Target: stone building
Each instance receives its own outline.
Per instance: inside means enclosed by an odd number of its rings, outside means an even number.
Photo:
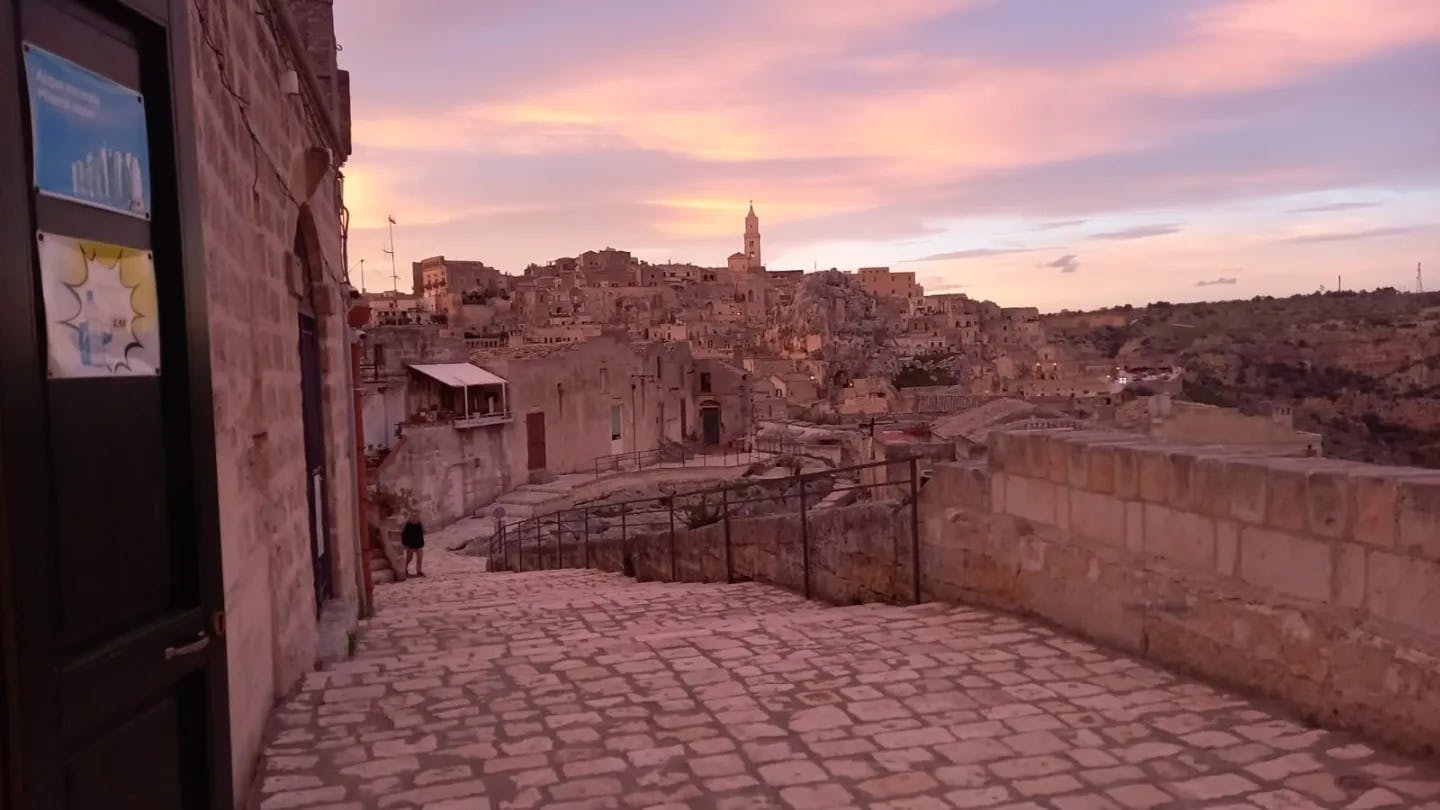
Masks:
[[[698,419],[690,424],[696,426],[686,436],[705,446],[726,445],[751,434],[754,428],[752,379],[749,372],[726,360],[704,358],[695,360],[695,371],[692,387]]]
[[[861,288],[878,298],[893,298],[918,301],[924,298],[923,288],[916,281],[915,272],[893,272],[887,267],[864,267],[856,271]]]
[[[144,215],[36,196],[30,182],[2,184],[7,295],[1,297],[0,420],[6,427],[0,447],[0,577],[0,685],[0,807],[243,807],[269,710],[318,662],[324,625],[355,625],[365,597],[357,527],[359,490],[341,168],[350,151],[348,75],[338,69],[330,0],[264,0],[256,3],[35,0],[0,13],[8,55],[0,72],[0,172],[7,178],[36,176],[48,153],[22,146],[47,107],[24,92],[30,74],[17,68],[42,50],[53,79],[83,83],[114,125],[106,99],[143,100],[139,115],[121,122],[149,144],[149,162],[135,170],[149,191]],[[44,310],[39,288],[55,269],[34,253],[51,233],[51,243],[105,244],[150,278],[157,325],[145,333],[159,361],[145,374],[123,364],[83,378],[45,358],[63,340],[45,325],[61,314]],[[71,122],[69,135],[96,135]]]
[[[505,418],[482,418],[483,424],[459,425],[454,418],[459,400],[451,393],[446,419],[410,414],[398,427],[399,439],[377,468],[378,486],[388,494],[410,490],[425,522],[443,525],[471,514],[520,484],[560,474],[594,472],[598,460],[617,454],[657,449],[663,441],[676,442],[697,423],[690,381],[695,375],[687,344],[630,342],[613,333],[581,342],[496,348],[474,352],[473,364],[504,381]],[[409,402],[433,396],[439,413],[439,396],[419,390],[434,388],[411,368]]]
[[[412,270],[414,277],[414,293],[431,298],[448,294],[461,294],[494,286],[499,283],[500,271],[479,261],[448,260],[443,256],[436,256],[412,263]]]

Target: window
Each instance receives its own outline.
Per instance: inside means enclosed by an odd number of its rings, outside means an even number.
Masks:
[[[663,358],[657,357],[656,360],[656,378],[658,382],[663,376]]]
[[[700,372],[700,391],[703,393],[707,393],[711,392],[711,374],[708,372]]]
[[[609,379],[608,368],[602,367],[600,370],[600,384],[603,389],[608,389],[609,385]]]
[[[611,438],[613,442],[622,438],[622,405],[616,404],[611,406]]]

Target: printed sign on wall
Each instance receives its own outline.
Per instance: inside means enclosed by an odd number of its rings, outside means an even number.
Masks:
[[[45,50],[26,43],[24,53],[33,133],[35,188],[41,193],[148,219],[151,210],[150,167],[143,95]]]
[[[158,375],[160,368],[160,345],[156,283],[152,255],[146,251],[41,232],[37,236],[42,279],[50,376],[56,378]]]

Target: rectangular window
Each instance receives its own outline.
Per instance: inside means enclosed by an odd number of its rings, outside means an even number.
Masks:
[[[609,379],[608,368],[602,367],[600,370],[600,384],[603,389],[608,389],[609,385]]]
[[[612,441],[622,439],[622,405],[616,404],[611,406],[611,437]]]
[[[658,383],[663,377],[663,359],[658,357],[656,359],[656,377]]]
[[[708,372],[702,372],[700,375],[700,391],[703,393],[707,393],[711,392],[711,374]]]

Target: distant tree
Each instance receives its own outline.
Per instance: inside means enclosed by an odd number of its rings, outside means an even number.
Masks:
[[[897,388],[956,385],[958,379],[943,357],[918,358],[905,364],[893,378],[891,383]]]

